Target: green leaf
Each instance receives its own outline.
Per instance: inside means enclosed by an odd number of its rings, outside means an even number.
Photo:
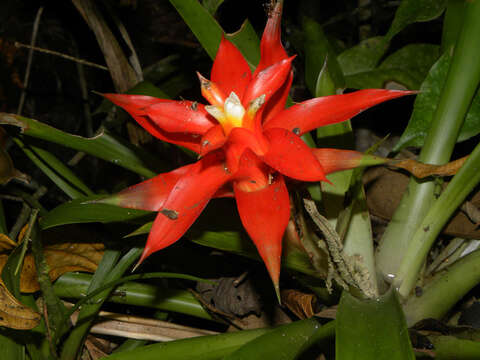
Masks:
[[[423,22],[432,20],[440,16],[446,7],[447,0],[403,0],[396,12],[395,17],[386,36],[387,41],[390,41],[393,37],[407,26],[415,22]]]
[[[45,304],[46,309],[49,315],[45,320],[48,324],[49,334],[53,344],[62,336],[64,331],[68,328],[68,322],[65,322],[63,315],[65,314],[66,310],[65,306],[57,296],[54,291],[49,275],[49,268],[44,255],[42,246],[41,233],[36,221],[33,225],[29,223],[31,227],[31,237],[32,251],[37,271],[37,277],[40,288]]]
[[[440,56],[439,46],[427,44],[410,44],[402,48],[385,59],[379,67],[370,71],[353,74],[347,77],[347,86],[351,88],[361,89],[370,88],[390,88],[397,83],[408,89],[412,90],[419,89],[430,69]]]
[[[402,310],[399,303],[395,292],[390,291],[385,295],[375,300],[361,300],[350,295],[347,291],[343,291],[338,309],[336,321],[336,360],[347,360],[351,359],[360,360],[383,359],[388,360],[415,359],[410,342],[408,331]]]
[[[260,46],[259,48],[260,41],[258,36],[248,19],[244,21],[244,22],[239,30],[231,34],[225,34],[225,36],[228,40],[232,41],[241,52],[249,64],[252,70],[259,64],[260,58]]]
[[[185,22],[189,27],[197,38],[202,46],[211,58],[214,59],[218,48],[223,31],[218,23],[208,11],[205,7],[202,6],[198,0],[170,0],[170,3],[174,6]]]
[[[107,297],[114,287],[110,287],[93,297],[91,303],[83,305],[78,315],[77,324],[69,334],[62,349],[61,360],[68,360],[76,358],[79,350],[94,319]],[[120,253],[118,250],[109,250],[105,251],[104,255],[91,281],[87,294],[93,292],[105,284],[116,280],[122,277],[123,275],[139,257],[143,249],[139,248],[132,248],[118,260]],[[65,320],[68,321],[68,316]]]
[[[58,206],[52,210],[45,216],[41,219],[40,226],[44,229],[61,225],[77,223],[81,223],[100,222],[104,223],[120,221],[125,221],[135,219],[150,214],[150,212],[146,211],[123,208],[111,205],[91,203],[93,200],[105,197],[101,195],[92,196],[76,199]]]
[[[143,95],[151,96],[164,99],[168,99],[169,97],[166,93],[149,81],[143,81],[139,83],[134,87],[127,92],[128,94]]]
[[[257,251],[252,242],[244,231],[240,229],[236,230],[211,231],[202,229],[202,225],[194,224],[190,230],[184,235],[192,241],[200,245],[209,247],[261,261]],[[283,254],[282,265],[289,269],[314,276],[317,275],[310,263],[308,256],[302,252],[293,250]],[[149,233],[153,222],[148,222],[126,236],[135,236]]]
[[[105,131],[98,135],[92,138],[86,138],[66,133],[36,120],[13,114],[0,113],[0,124],[14,125],[21,128],[23,133],[26,135],[38,138],[62,145],[92,155],[121,166],[147,177],[152,177],[156,175],[150,168],[159,168],[158,164],[158,160],[134,146],[109,134]]]
[[[18,342],[14,341],[13,331],[8,331],[7,329],[3,329],[0,332],[0,346],[2,354],[2,358],[10,360],[22,360],[26,359],[25,346]]]
[[[308,17],[304,16],[302,19],[302,23],[305,37],[304,45],[305,55],[305,78],[307,86],[313,95],[318,96],[316,89],[317,85],[317,80],[321,71],[326,71],[329,75],[335,86],[335,90],[343,88],[345,84],[342,71],[336,59],[336,55],[333,50],[326,37],[320,24]]]
[[[175,8],[192,31],[202,46],[211,58],[215,58],[223,31],[221,27],[209,12],[196,0],[170,0],[170,2]],[[240,31],[227,36],[237,47],[242,53],[250,64],[254,65],[258,64],[260,54],[258,45],[259,41],[253,29],[249,23],[245,22]]]
[[[377,69],[379,68],[373,70],[354,74],[346,76],[346,83],[348,88],[358,89],[381,88],[398,88],[398,87],[410,89],[418,89],[419,83],[412,76],[409,72],[401,69]]]
[[[378,37],[372,37],[361,42],[357,45],[345,51],[339,55],[337,59],[344,74],[346,76],[373,70],[381,59],[388,47],[388,43],[385,38],[380,36]]]
[[[418,89],[431,68],[441,55],[439,46],[430,44],[409,44],[400,49],[386,58],[379,67],[379,69],[401,69],[409,73],[410,76],[419,84],[415,89]]]
[[[215,15],[216,12],[218,8],[224,1],[225,0],[202,0],[202,4],[212,16]]]
[[[445,84],[449,67],[451,62],[451,57],[447,52],[434,65],[422,85],[415,101],[413,113],[406,129],[393,150],[398,151],[407,146],[413,146],[420,147],[424,145],[425,140],[427,133],[431,127],[434,114],[438,106],[442,90]],[[466,116],[458,137],[457,142],[466,140],[480,133],[480,93],[477,91],[470,106],[470,108]]]
[[[467,339],[462,339],[451,336],[444,336],[434,335],[428,337],[434,347],[435,356],[435,360],[471,360],[480,359],[480,342]]]
[[[149,345],[141,348],[119,353],[115,353],[104,359],[108,360],[156,360],[160,359],[177,360],[216,360],[221,359],[239,348],[239,347],[260,336],[272,330],[270,329],[256,329],[254,330],[246,330],[222,334],[218,335],[204,336]]]
[[[296,359],[307,349],[316,342],[334,336],[335,328],[335,321],[322,326],[316,319],[307,319],[288,324],[275,329],[249,342],[230,355],[224,358],[224,360],[248,360],[252,359],[273,360],[291,360]]]
[[[51,153],[41,148],[25,143],[20,139],[15,137],[13,139],[17,145],[21,148],[30,160],[48,176],[53,183],[54,183],[70,197],[73,199],[84,196],[93,195],[93,192],[84,184],[82,180],[77,177],[67,166]]]

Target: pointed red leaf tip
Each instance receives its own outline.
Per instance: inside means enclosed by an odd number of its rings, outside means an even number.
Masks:
[[[260,46],[261,58],[253,76],[256,76],[259,72],[276,63],[287,58],[288,56],[281,42],[281,18],[283,5],[281,1],[277,1],[274,7],[270,11],[268,20],[262,36]]]
[[[347,94],[327,96],[313,99],[294,105],[278,114],[263,125],[265,129],[276,128],[281,128],[286,129],[300,135],[322,126],[333,124],[345,121],[365,110],[373,106],[388,100],[416,93],[415,91],[404,91],[377,89],[366,89]]]
[[[312,150],[313,154],[321,164],[326,174],[328,174],[339,171],[351,169],[362,166],[369,166],[382,164],[389,160],[383,158],[355,151],[326,148],[317,148]]]
[[[179,179],[185,175],[194,165],[187,165],[170,172],[157,175],[153,178],[127,188],[118,193],[106,198],[94,202],[114,205],[127,208],[151,211],[158,211],[163,205],[168,196]]]
[[[176,183],[163,204],[149,234],[145,248],[139,261],[139,264],[145,260],[149,255],[170,245],[177,241],[195,221],[209,201],[214,195],[232,176],[225,168],[223,160],[223,154],[219,152],[209,154],[192,165]]]
[[[216,83],[227,96],[233,91],[242,100],[246,88],[250,81],[252,76],[250,68],[247,62],[241,53],[230,41],[226,40],[222,34],[220,45],[214,61],[211,73],[211,80]]]
[[[178,101],[164,99],[160,99],[148,96],[117,94],[104,94],[105,97],[117,105],[122,107],[133,116],[138,116],[147,117],[156,125],[161,129],[168,132],[203,134],[217,123],[208,115],[203,104],[186,100]]]
[[[223,107],[224,103],[229,94],[225,94],[221,88],[214,82],[209,80],[203,76],[197,71],[197,75],[199,79],[200,83],[202,96],[212,105],[224,108]]]
[[[275,128],[265,131],[264,134],[270,144],[269,150],[262,158],[267,164],[281,173],[291,178],[303,181],[327,181],[322,165],[318,162],[311,149],[296,135],[291,132],[284,129]]]
[[[244,107],[248,108],[250,102],[262,95],[265,95],[266,104],[275,93],[285,82],[291,71],[291,63],[296,56],[292,56],[292,57],[282,60],[274,64],[255,74],[252,80],[246,89],[244,97],[242,100]]]
[[[146,114],[144,109],[151,105],[163,103],[165,101],[169,101],[148,96],[138,95],[114,94],[103,94],[103,96],[122,108],[130,114],[137,122],[141,126],[152,135],[161,140],[182,146],[198,153],[200,152],[200,137],[196,134],[177,132],[169,132],[159,126]],[[210,127],[214,126],[215,121],[205,114],[207,120],[210,122]],[[207,123],[203,121],[203,126],[207,127]],[[192,102],[190,106],[195,107]]]
[[[241,190],[238,185],[234,185],[234,189],[237,206],[243,225],[257,248],[259,253],[265,264],[277,292],[279,288],[279,278],[281,261],[282,239],[290,217],[290,207],[288,191],[282,176],[278,174],[269,185],[260,190],[250,192]]]

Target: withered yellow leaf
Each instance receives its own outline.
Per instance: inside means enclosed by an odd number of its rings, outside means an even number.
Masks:
[[[10,250],[16,247],[17,245],[16,243],[5,234],[0,234],[0,252],[2,252]]]
[[[0,279],[0,326],[22,330],[28,330],[34,328],[39,324],[41,317],[39,314],[30,308],[20,303],[6,288]]]
[[[53,281],[66,272],[74,271],[93,272],[95,271],[103,255],[103,244],[91,243],[61,243],[57,244],[49,245],[44,248],[44,253],[49,269],[49,277]],[[36,269],[33,257],[30,253],[24,259],[20,280],[20,288],[21,292],[29,293],[37,291],[40,289],[37,279]],[[8,254],[0,255],[0,272],[8,258]]]

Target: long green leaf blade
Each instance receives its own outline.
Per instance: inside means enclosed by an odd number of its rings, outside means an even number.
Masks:
[[[411,360],[415,358],[410,342],[408,331],[403,313],[395,293],[391,291],[380,298],[372,300],[359,300],[344,290],[341,298],[337,314],[336,339],[336,360],[369,360],[373,359],[378,360]]]
[[[328,338],[333,337],[335,332],[335,321],[322,326],[316,319],[308,319],[291,323],[280,327],[251,341],[224,359],[227,360],[248,360],[252,359],[273,360],[291,360],[295,359],[316,342]]]
[[[152,177],[157,174],[150,169],[157,167],[157,162],[148,155],[137,148],[105,132],[102,133],[92,138],[85,138],[67,133],[33,119],[20,116],[14,114],[0,113],[0,124],[14,125],[21,128],[24,134],[30,136],[42,139],[86,153],[100,158],[126,168],[146,177]]]

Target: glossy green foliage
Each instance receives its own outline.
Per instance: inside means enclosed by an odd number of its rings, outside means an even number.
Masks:
[[[281,326],[251,341],[230,355],[224,358],[224,360],[248,360],[252,359],[273,360],[293,360],[298,358],[304,351],[317,342],[333,337],[335,330],[335,321],[322,326],[316,319],[307,319]]]
[[[320,24],[305,15],[302,20],[303,30],[305,38],[304,42],[305,60],[305,78],[306,84],[312,95],[316,96],[329,95],[335,94],[336,90],[344,87],[345,83],[342,71],[336,59],[336,55],[333,50],[326,37]],[[333,84],[334,90],[332,94],[323,94],[319,95],[317,89],[317,80],[322,70],[325,76],[327,72]]]
[[[391,291],[378,299],[368,300],[359,300],[344,290],[341,298],[336,319],[336,360],[369,360],[373,359],[380,360],[410,360],[415,358],[410,342],[408,331],[403,313],[395,292]]]
[[[102,195],[96,195],[77,199],[60,205],[49,212],[41,219],[40,226],[44,229],[61,225],[77,223],[104,222],[105,223],[119,221],[124,221],[133,219],[148,215],[150,212],[146,211],[121,208],[113,205],[92,203],[95,199],[99,199],[103,197]]]
[[[389,41],[397,34],[407,26],[415,22],[420,22],[429,21],[436,18],[441,15],[445,8],[447,0],[403,0],[396,12],[395,17],[386,36],[387,41]]]
[[[270,329],[258,329],[254,330],[248,330],[209,336],[199,337],[155,344],[150,345],[130,351],[115,353],[105,358],[108,360],[156,360],[160,359],[177,360],[219,360],[230,354],[246,343],[270,331]]]
[[[396,145],[394,150],[398,151],[407,146],[413,146],[420,147],[424,144],[427,133],[431,127],[434,115],[440,100],[442,90],[444,87],[451,62],[451,56],[447,53],[440,58],[432,68],[422,85],[416,99],[412,115],[407,127],[398,143]],[[460,131],[457,141],[464,141],[480,133],[480,95],[478,90],[471,104]]]
[[[0,124],[6,124],[20,127],[25,135],[45,140],[80,151],[84,152],[126,168],[146,177],[153,177],[156,173],[149,169],[158,167],[157,161],[152,156],[130,144],[111,135],[104,131],[98,135],[92,138],[86,138],[70,134],[33,119],[11,114],[0,113]]]

